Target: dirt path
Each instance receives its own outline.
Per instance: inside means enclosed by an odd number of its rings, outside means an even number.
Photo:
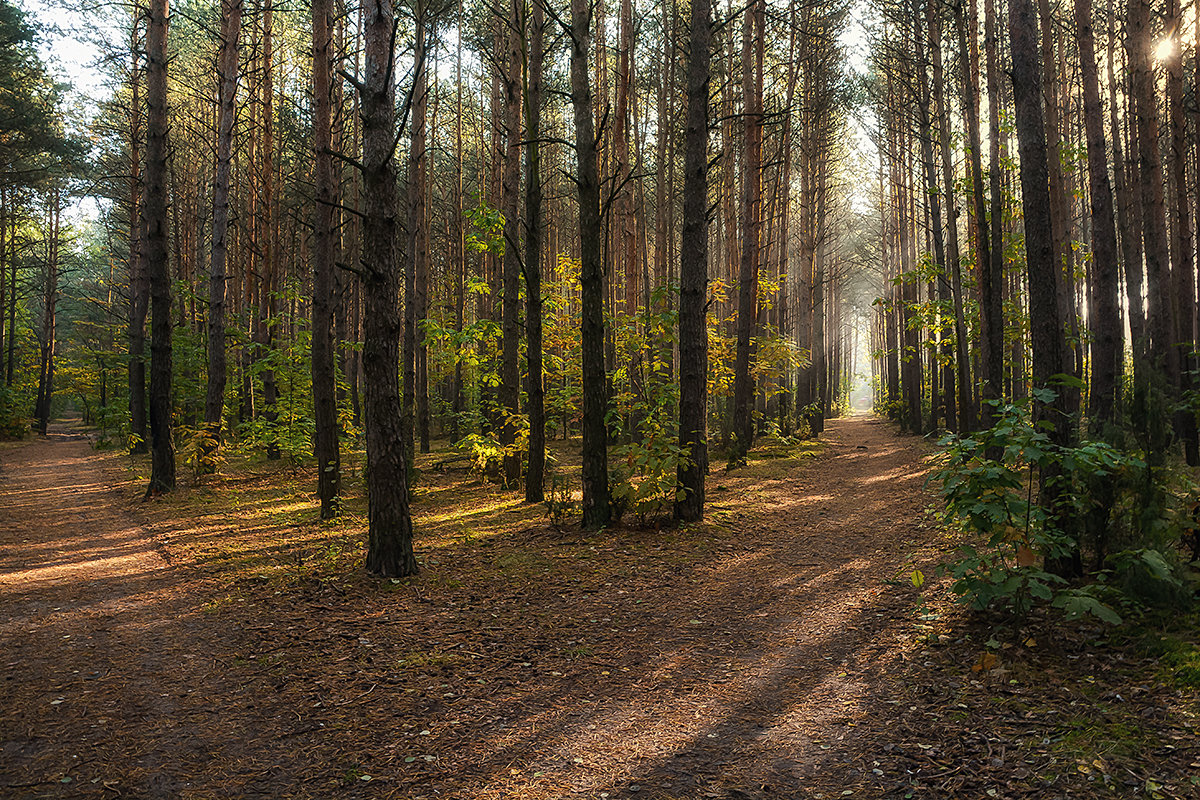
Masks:
[[[45,438],[3,452],[0,462],[0,605],[3,609],[0,632],[5,702],[0,711],[0,794],[6,796],[78,796],[85,793],[147,797],[182,797],[187,781],[172,768],[197,753],[206,761],[222,758],[222,743],[215,730],[189,727],[197,711],[207,717],[214,709],[207,694],[215,688],[228,704],[238,693],[216,674],[213,628],[196,619],[205,588],[184,570],[172,568],[157,542],[127,513],[128,500],[116,487],[126,484],[130,477],[94,452],[85,438],[56,428]]]
[[[887,724],[891,662],[903,656],[910,593],[886,585],[926,534],[917,528],[926,503],[921,443],[869,417],[832,421],[827,451],[794,472],[739,470],[710,478],[710,526],[668,537],[620,531],[574,540],[532,530],[495,548],[467,545],[430,566],[413,587],[357,582],[358,592],[324,581],[255,590],[231,602],[219,602],[211,570],[172,558],[132,517],[122,471],[80,442],[51,439],[4,451],[0,460],[0,636],[5,704],[0,710],[0,795],[7,797],[661,797],[833,797],[862,778],[856,739],[864,723]]]

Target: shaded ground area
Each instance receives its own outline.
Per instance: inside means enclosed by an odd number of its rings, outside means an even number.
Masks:
[[[1098,776],[1079,771],[1073,753],[1048,752],[1032,767],[1022,761],[1070,714],[1043,720],[1041,706],[1005,707],[1013,692],[1010,651],[985,674],[970,671],[983,631],[964,628],[936,594],[923,603],[906,576],[938,555],[938,535],[925,523],[924,445],[869,417],[832,422],[825,448],[768,447],[754,452],[749,467],[710,476],[710,518],[705,524],[678,531],[615,529],[594,536],[548,528],[543,510],[468,474],[436,471],[439,455],[427,458],[415,512],[424,572],[412,581],[377,582],[362,575],[362,498],[351,497],[344,519],[331,526],[316,522],[307,472],[244,465],[151,504],[136,499],[144,483],[126,458],[93,454],[86,442],[51,439],[0,451],[0,629],[5,705],[0,711],[0,795],[7,797],[786,798],[1012,796],[1091,796]],[[1141,738],[1160,747],[1192,717],[1189,696],[1178,691]],[[1029,711],[1029,743],[1004,734],[999,724]],[[1188,796],[1172,773],[1154,780],[1167,796]]]

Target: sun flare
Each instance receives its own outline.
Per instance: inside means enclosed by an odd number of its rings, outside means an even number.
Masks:
[[[1173,37],[1166,37],[1154,46],[1154,57],[1156,61],[1163,62],[1169,59],[1174,54],[1175,48],[1175,41]]]

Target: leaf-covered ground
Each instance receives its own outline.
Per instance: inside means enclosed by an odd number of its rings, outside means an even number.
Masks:
[[[444,452],[426,456],[414,509],[423,573],[405,582],[377,581],[362,574],[363,505],[353,490],[343,519],[329,526],[316,521],[309,471],[241,462],[167,498],[141,502],[143,463],[95,451],[64,433],[0,451],[0,643],[4,703],[0,710],[0,797],[720,798],[1197,797],[1200,662],[1193,616],[1132,632],[1070,627],[1037,618],[1008,629],[964,617],[934,581],[918,592],[907,578],[916,567],[929,574],[947,544],[926,518],[925,445],[871,418],[835,420],[822,446],[768,446],[754,451],[748,466],[710,476],[708,522],[678,531],[634,525],[590,535],[550,527],[543,508],[461,470]]]

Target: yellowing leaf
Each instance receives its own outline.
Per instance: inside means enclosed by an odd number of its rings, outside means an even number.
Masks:
[[[971,667],[972,672],[979,673],[990,670],[997,664],[997,658],[995,654],[985,652],[980,657],[978,661]]]
[[[920,570],[914,570],[911,575],[911,581],[913,586],[919,589],[922,587],[925,582],[925,577]]]

